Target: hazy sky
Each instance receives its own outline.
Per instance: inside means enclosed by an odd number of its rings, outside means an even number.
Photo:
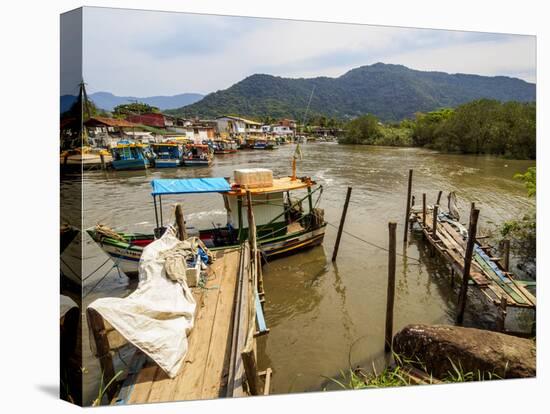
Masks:
[[[118,95],[131,95],[135,96],[170,95],[187,92],[207,93],[226,88],[256,72],[288,77],[340,76],[351,68],[378,62],[401,64],[415,69],[474,74],[513,76],[535,83],[536,75],[536,41],[534,36],[512,35],[420,29],[232,17],[210,16],[175,13],[123,10],[100,8],[85,8],[83,22],[83,73],[89,92],[108,91]]]

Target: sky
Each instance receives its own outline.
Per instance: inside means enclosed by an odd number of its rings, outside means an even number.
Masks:
[[[205,15],[86,7],[83,14],[83,73],[88,92],[107,91],[120,96],[135,96],[172,95],[189,92],[205,94],[227,88],[255,72],[293,78],[323,76],[338,77],[353,68],[379,62],[405,65],[413,69],[494,76],[500,75],[520,78],[533,83],[536,79],[536,38],[532,36],[361,25]]]

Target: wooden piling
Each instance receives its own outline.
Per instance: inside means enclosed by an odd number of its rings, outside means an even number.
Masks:
[[[247,349],[249,350],[244,350],[241,354],[243,364],[246,376],[249,391],[251,395],[261,395],[260,384],[260,380],[259,378],[256,360],[253,349]]]
[[[102,170],[106,170],[106,167],[105,158],[104,154],[100,153],[99,156],[100,154],[101,168]]]
[[[468,237],[465,254],[464,262],[462,283],[459,298],[458,312],[456,320],[458,324],[462,324],[464,316],[467,295],[468,281],[469,281],[471,264],[475,242],[476,240],[477,224],[479,216],[479,209],[474,208],[471,212],[468,233]]]
[[[426,203],[426,193],[423,193],[422,196],[422,222],[424,229],[426,226],[426,212],[427,208]]]
[[[340,242],[341,238],[341,234],[342,234],[346,217],[349,203],[352,190],[352,187],[348,187],[345,201],[338,231],[336,240],[332,257],[332,263],[336,260],[338,252]]]
[[[415,197],[416,196],[412,195],[411,202],[411,208],[415,206]],[[411,220],[409,220],[409,228],[412,232],[413,226],[413,221]]]
[[[438,205],[434,205],[433,209],[433,213],[432,232],[432,236],[434,240],[436,240],[438,236],[437,235],[437,222],[439,206]]]
[[[510,239],[506,239],[502,241],[503,255],[502,253],[503,259],[503,266],[504,270],[508,272],[511,269],[509,268],[510,262],[509,264],[510,258]]]
[[[406,214],[404,230],[404,242],[406,242],[408,238],[408,228],[407,224],[410,218],[411,199],[412,185],[413,171],[411,168],[409,171],[408,180],[407,201],[406,210]]]
[[[177,231],[178,239],[183,241],[187,238],[183,209],[182,205],[178,203],[177,205],[176,203],[175,214],[177,227]]]
[[[107,384],[115,375],[112,357],[104,323],[102,316],[92,308],[87,308],[87,319],[95,341],[97,355],[96,355],[99,360],[101,371],[103,384]],[[115,393],[117,387],[113,384],[105,391],[110,399],[112,399]]]
[[[388,224],[389,232],[389,244],[388,267],[387,303],[385,333],[385,351],[388,352],[392,349],[393,321],[394,302],[395,290],[396,255],[396,229],[397,225],[394,221]]]
[[[501,332],[505,332],[505,324],[507,312],[507,301],[506,297],[502,296],[501,296],[499,305],[498,310],[499,313],[497,319],[497,330]]]
[[[442,193],[441,189],[438,194],[437,201],[436,200],[436,205],[440,205],[440,203],[443,191]]]

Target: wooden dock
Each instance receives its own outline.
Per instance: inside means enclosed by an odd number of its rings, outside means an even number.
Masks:
[[[505,332],[505,322],[508,308],[519,308],[536,310],[536,297],[527,290],[526,284],[520,281],[516,281],[514,275],[508,270],[509,257],[502,258],[492,256],[493,247],[482,242],[485,236],[478,236],[471,240],[466,236],[468,232],[457,222],[453,220],[445,213],[440,212],[438,205],[426,206],[424,193],[421,208],[411,206],[409,214],[410,227],[417,226],[422,232],[424,237],[429,243],[433,252],[437,252],[451,267],[451,281],[454,285],[456,273],[463,278],[459,303],[458,323],[462,322],[468,284],[474,285],[498,310],[497,329]],[[472,244],[468,253],[468,243]]]
[[[493,303],[500,306],[501,301],[505,300],[508,307],[529,308],[536,308],[536,299],[525,287],[521,282],[515,281],[513,274],[502,267],[501,258],[496,258],[491,255],[492,246],[482,244],[482,236],[476,239],[475,251],[471,266],[469,278],[478,289]],[[467,242],[456,228],[452,226],[449,222],[438,217],[435,237],[433,230],[434,219],[432,206],[426,208],[426,217],[424,221],[422,209],[411,209],[411,220],[417,224],[432,247],[448,262],[455,273],[462,275],[464,270],[465,252]]]
[[[193,400],[269,394],[272,369],[259,372],[256,353],[256,337],[269,332],[265,325],[262,306],[263,288],[261,272],[261,257],[256,245],[256,233],[252,231],[249,240],[237,248],[217,252],[215,261],[209,267],[206,286],[192,288],[197,305],[194,326],[188,337],[188,350],[182,368],[176,377],[170,379],[158,365],[137,349],[122,377],[107,393],[112,405],[120,405],[185,400]],[[105,383],[114,376],[113,357],[116,350],[129,344],[92,309],[88,309],[88,316],[94,337]]]

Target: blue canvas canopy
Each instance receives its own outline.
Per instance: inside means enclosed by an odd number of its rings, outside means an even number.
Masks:
[[[181,194],[200,193],[223,192],[227,192],[231,190],[231,186],[226,179],[222,177],[216,178],[202,178],[180,179],[158,179],[152,180],[151,184],[153,189],[152,195]]]

